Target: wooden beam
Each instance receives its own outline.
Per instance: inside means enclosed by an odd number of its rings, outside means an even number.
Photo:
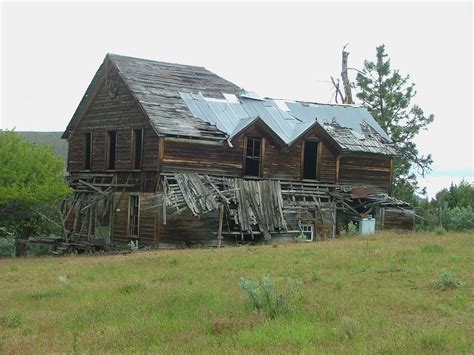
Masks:
[[[221,203],[219,206],[219,223],[217,236],[218,242],[218,248],[220,248],[223,237],[222,236],[222,231],[224,212],[224,204]]]
[[[338,183],[339,179],[339,175],[340,159],[340,154],[338,154],[336,160],[336,183]]]
[[[392,191],[393,173],[393,159],[390,159],[389,178],[389,182],[388,191],[390,197],[392,195]]]

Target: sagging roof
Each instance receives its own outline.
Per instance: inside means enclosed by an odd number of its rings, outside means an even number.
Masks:
[[[86,92],[62,137],[67,138],[85,111],[97,88],[110,69],[114,67],[150,121],[157,134],[163,135],[223,141],[232,138],[247,127],[258,120],[262,120],[283,144],[290,145],[309,129],[317,125],[321,126],[342,150],[390,155],[396,155],[397,151],[387,135],[365,108],[351,105],[332,105],[266,98],[262,98],[255,94],[244,90],[202,67],[161,62],[111,54],[107,54]]]
[[[102,64],[94,77],[62,137],[67,138],[82,115],[87,108],[87,101],[109,68],[115,67],[119,75],[135,97],[152,124],[157,134],[221,140],[227,139],[225,133],[220,131],[216,127],[195,118],[191,113],[179,95],[178,91],[203,92],[207,97],[218,98],[224,98],[223,93],[238,93],[241,89],[237,86],[202,67],[162,62],[111,54],[107,54]]]
[[[193,94],[194,93],[179,92],[182,98],[195,117],[217,127],[221,131],[225,132],[231,139],[244,129],[258,120],[262,120],[281,140],[283,144],[290,145],[313,126],[320,125],[334,140],[342,150],[391,155],[396,155],[397,151],[388,136],[364,107],[351,105],[335,105],[266,98],[259,97],[255,94],[242,91],[239,95],[224,94],[225,99],[208,98],[201,93]]]

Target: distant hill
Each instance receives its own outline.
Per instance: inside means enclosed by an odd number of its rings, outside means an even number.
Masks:
[[[68,145],[67,140],[61,139],[62,132],[44,132],[22,131],[17,131],[21,138],[29,142],[34,143],[38,143],[52,146],[57,155],[61,157],[65,162],[67,161]]]

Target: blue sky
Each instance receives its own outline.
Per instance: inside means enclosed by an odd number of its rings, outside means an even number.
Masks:
[[[432,153],[434,162],[432,174],[420,181],[432,196],[441,188],[464,178],[472,181],[474,173],[473,152],[472,62],[473,56],[473,8],[471,2],[359,2],[355,1],[339,2],[191,2],[5,2],[1,3],[1,128],[14,128],[20,130],[63,131],[91,79],[107,52],[187,64],[202,65],[242,87],[270,97],[328,102],[331,96],[330,75],[337,76],[340,71],[340,52],[345,43],[349,43],[349,66],[361,69],[364,59],[375,59],[375,46],[384,43],[393,67],[410,76],[418,92],[413,102],[419,104],[427,114],[435,114],[435,122],[415,140],[423,154]]]

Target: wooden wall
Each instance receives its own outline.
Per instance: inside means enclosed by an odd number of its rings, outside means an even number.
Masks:
[[[119,244],[128,244],[132,238],[128,235],[129,193],[114,193],[114,206],[116,206],[113,218],[112,242]],[[139,246],[158,246],[157,232],[158,213],[152,210],[148,211],[144,210],[140,210],[139,227],[139,233],[138,242]],[[151,194],[149,193],[140,193],[140,203]]]
[[[243,177],[244,145],[245,136],[252,137],[265,138],[264,155],[262,165],[262,177],[286,180],[300,180],[302,176],[302,157],[303,141],[308,138],[321,140],[313,131],[290,147],[281,147],[272,136],[259,127],[253,126],[232,140],[232,148],[226,142],[218,143],[188,139],[164,138],[164,146],[161,170],[165,172],[195,172],[216,175]],[[320,180],[324,182],[335,182],[336,176],[336,158],[337,154],[332,146],[321,141],[319,147],[320,151],[319,162]]]
[[[106,142],[107,131],[117,130],[116,151],[116,170],[132,170],[131,154],[132,148],[132,129],[143,129],[144,133],[143,144],[143,170],[158,170],[159,139],[150,124],[126,86],[115,72],[111,71],[107,79],[107,86],[112,82],[116,82],[119,88],[118,96],[114,98],[110,97],[108,88],[104,82],[82,119],[78,124],[69,139],[69,147],[68,168],[70,172],[76,172],[84,170],[84,152],[85,144],[84,133],[92,133],[92,172],[105,172]]]
[[[242,151],[238,147],[230,148],[227,142],[218,143],[187,139],[175,139],[166,137],[164,140],[164,147],[161,170],[165,172],[196,172],[214,175],[237,176],[241,176],[242,164]]]
[[[338,182],[341,184],[358,185],[369,185],[375,187],[377,190],[388,193],[390,190],[390,158],[384,158],[365,156],[355,156],[350,155],[346,156],[341,156],[339,166],[339,178]]]

